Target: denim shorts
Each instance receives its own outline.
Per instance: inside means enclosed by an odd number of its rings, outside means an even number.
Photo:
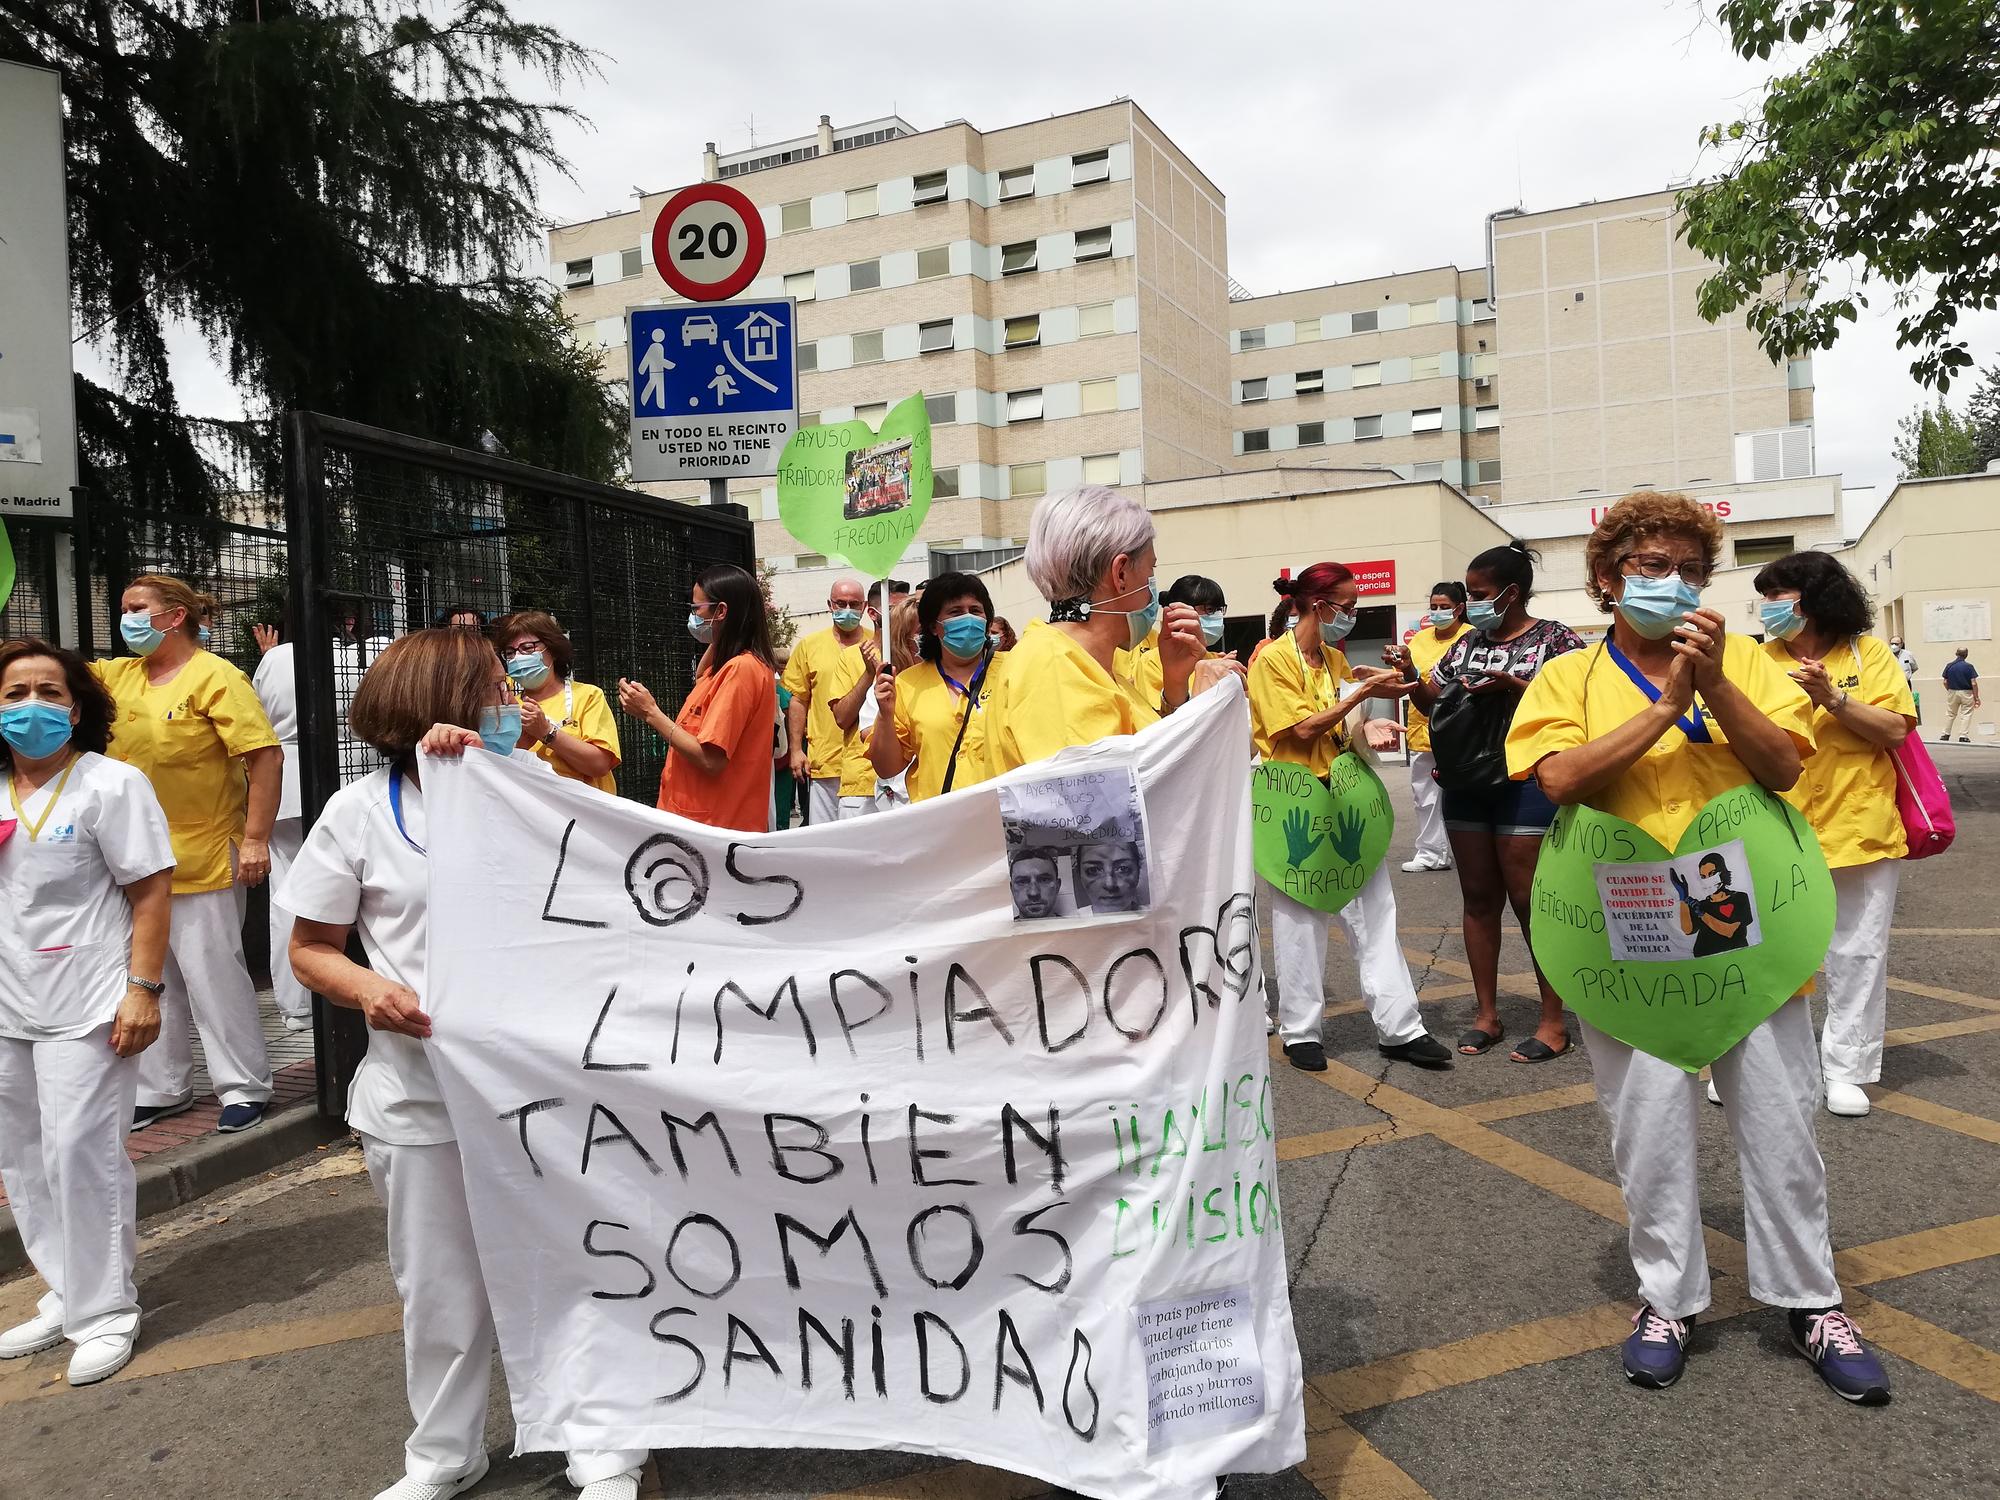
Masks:
[[[1448,832],[1485,833],[1497,836],[1543,837],[1558,810],[1532,777],[1526,780],[1469,789],[1444,789],[1442,799],[1443,823]]]

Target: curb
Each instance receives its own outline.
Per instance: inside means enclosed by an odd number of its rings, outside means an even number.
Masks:
[[[172,1151],[162,1152],[137,1165],[137,1213],[141,1220],[185,1205],[209,1193],[281,1165],[349,1133],[344,1122],[323,1120],[309,1101],[271,1117],[255,1130],[229,1135],[209,1134]],[[28,1266],[20,1231],[10,1207],[0,1207],[0,1274],[8,1274]]]

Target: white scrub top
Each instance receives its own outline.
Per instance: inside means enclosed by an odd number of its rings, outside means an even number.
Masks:
[[[340,789],[328,800],[276,896],[282,906],[304,920],[355,927],[371,969],[426,1000],[427,886],[426,820],[420,787],[406,776],[401,787],[402,825],[399,829],[390,801],[391,770],[386,767]],[[350,1087],[347,1120],[352,1127],[382,1142],[399,1145],[434,1145],[456,1139],[422,1041],[396,1032],[369,1029],[367,1053]],[[537,756],[517,749],[510,758],[553,774]]]
[[[165,815],[147,777],[137,769],[93,752],[77,756],[59,796],[55,793],[61,774],[21,800],[22,815],[0,849],[0,1037],[36,1041],[77,1038],[113,1020],[125,994],[132,933],[131,908],[121,888],[175,866]],[[11,798],[0,804],[0,819],[15,819]],[[29,829],[47,814],[37,837]]]
[[[283,641],[263,656],[252,679],[252,685],[279,740],[283,756],[283,776],[276,816],[279,821],[301,817],[296,686],[293,645]]]

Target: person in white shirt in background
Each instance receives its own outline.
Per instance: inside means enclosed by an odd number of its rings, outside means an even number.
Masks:
[[[280,894],[297,917],[289,952],[299,980],[332,1003],[363,1011],[371,1031],[369,1049],[350,1087],[348,1122],[360,1134],[369,1174],[387,1210],[390,1265],[402,1305],[407,1394],[415,1426],[406,1443],[405,1476],[375,1500],[446,1500],[476,1485],[489,1469],[484,1439],[495,1331],[477,1254],[455,1136],[422,1040],[431,1032],[424,1006],[428,883],[419,751],[456,755],[478,746],[547,772],[544,761],[518,749],[521,711],[505,667],[491,644],[474,631],[447,628],[419,631],[391,643],[371,665],[354,695],[351,728],[391,763],[334,794],[311,831]],[[643,1449],[570,1452],[567,1475],[588,1500],[635,1500]],[[345,956],[349,933],[357,931],[371,966],[363,968]]]
[[[30,1262],[49,1287],[33,1318],[0,1334],[0,1360],[22,1357],[72,1341],[67,1377],[72,1386],[104,1380],[130,1361],[141,1321],[134,1280],[137,1179],[124,1142],[138,1087],[138,1055],[158,1038],[175,860],[164,812],[144,773],[105,756],[114,704],[81,658],[35,639],[0,645],[0,764],[7,771],[9,821],[0,824],[0,1174]]]
[[[293,973],[286,954],[294,916],[281,905],[277,893],[303,842],[298,739],[298,720],[294,649],[277,626],[258,622],[251,629],[262,656],[251,683],[279,740],[284,762],[278,807],[270,838],[269,967],[275,1002],[287,1030],[299,1033],[312,1026],[312,998]]]

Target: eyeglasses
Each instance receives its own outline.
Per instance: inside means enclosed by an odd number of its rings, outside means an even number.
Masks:
[[[1620,559],[1619,566],[1626,576],[1641,576],[1651,579],[1663,579],[1678,573],[1682,581],[1693,587],[1703,587],[1709,580],[1712,569],[1706,562],[1695,560],[1680,561],[1658,553],[1634,553]]]
[[[530,638],[512,643],[506,649],[509,656],[538,655],[544,649],[541,640],[534,638]]]

